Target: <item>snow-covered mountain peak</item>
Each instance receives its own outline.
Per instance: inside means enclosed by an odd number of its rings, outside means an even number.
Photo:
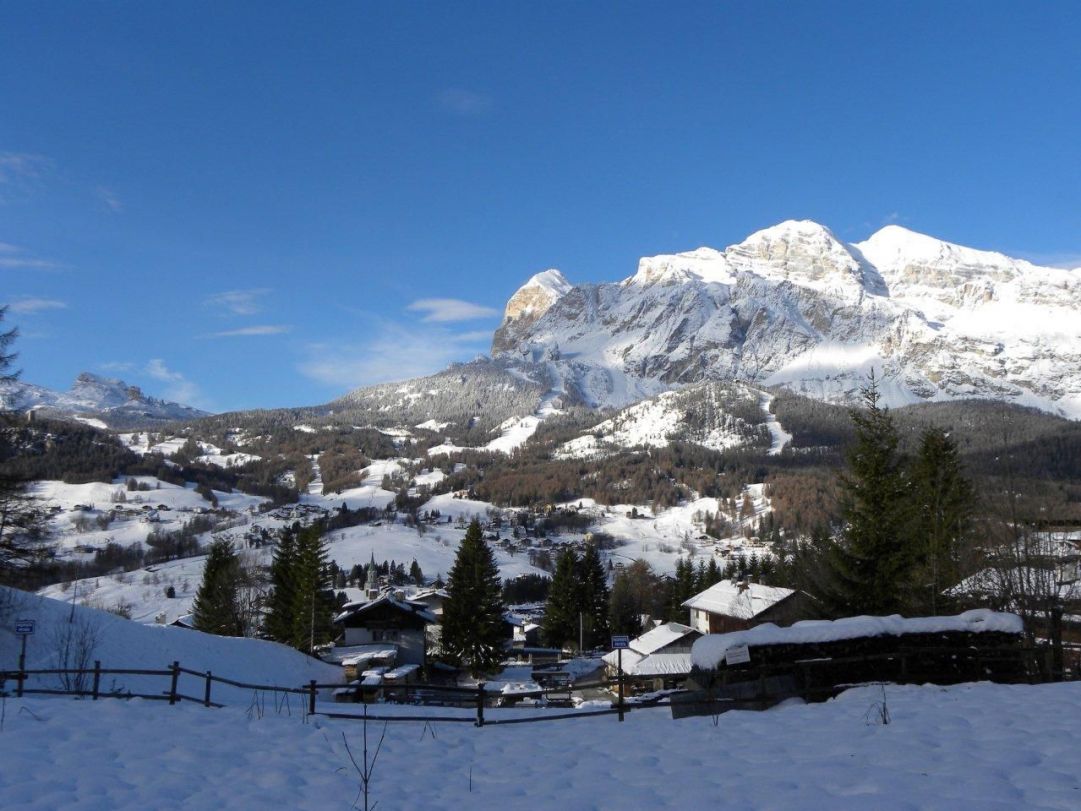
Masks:
[[[828,227],[809,220],[789,220],[754,233],[742,242],[727,249],[724,255],[735,269],[771,279],[827,292],[847,300],[862,298],[863,292],[884,293],[878,274],[862,263],[860,257],[847,245],[839,240]]]
[[[519,336],[527,330],[555,304],[573,288],[560,271],[556,269],[549,269],[534,275],[511,296],[505,308],[504,319],[493,338],[493,354],[503,351],[513,345]]]
[[[680,284],[695,280],[706,282],[729,283],[735,280],[724,253],[708,247],[702,247],[692,251],[641,258],[635,275],[623,280],[622,285],[636,285],[646,287],[658,284]]]
[[[565,277],[560,270],[553,268],[538,273],[532,276],[522,287],[522,289],[536,287],[549,291],[559,296],[566,294],[573,286]]]
[[[1081,326],[1081,273],[1042,267],[998,253],[959,246],[897,226],[887,226],[859,244],[845,244],[827,228],[813,221],[789,220],[757,232],[722,251],[707,248],[641,259],[636,274],[619,283],[581,285],[555,295],[527,285],[508,306],[508,317],[493,340],[493,354],[515,363],[541,364],[552,385],[590,404],[621,407],[670,388],[705,380],[741,380],[781,385],[827,400],[852,401],[871,367],[882,376],[891,404],[963,397],[991,397],[1035,406],[1066,415],[1081,416]],[[541,301],[521,300],[531,290]]]
[[[100,376],[87,372],[82,372],[76,378],[69,392],[70,396],[92,408],[101,409],[122,406],[131,401],[137,401],[145,398],[139,387],[129,385],[122,380]]]
[[[880,271],[889,283],[911,284],[916,283],[953,287],[979,277],[992,281],[1008,281],[1034,268],[1029,262],[1012,258],[1000,253],[961,246],[895,225],[889,225],[876,232],[865,241],[854,245],[866,259]]]

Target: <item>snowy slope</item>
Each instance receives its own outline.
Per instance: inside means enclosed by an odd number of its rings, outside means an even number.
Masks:
[[[965,248],[890,225],[857,245],[842,243],[825,227],[809,221],[789,221],[758,232],[723,251],[706,248],[679,254],[642,258],[636,273],[619,283],[563,287],[542,306],[524,310],[508,305],[506,317],[493,339],[493,355],[545,373],[567,393],[589,404],[621,407],[682,384],[703,380],[741,380],[784,386],[820,399],[850,403],[872,367],[884,379],[883,392],[888,405],[971,397],[1003,399],[1074,417],[1081,416],[1081,283],[1081,271],[1043,268],[999,254]],[[525,295],[533,280],[510,300]]]
[[[370,799],[382,809],[416,808],[493,810],[560,808],[566,811],[732,807],[757,811],[940,809],[944,811],[1015,811],[1019,809],[1076,810],[1081,787],[1076,766],[1081,710],[1081,684],[1005,686],[983,683],[948,687],[886,687],[891,724],[870,723],[872,704],[883,699],[880,688],[857,688],[823,704],[782,706],[766,712],[731,712],[718,717],[673,721],[664,709],[636,709],[620,724],[611,716],[478,728],[466,723],[390,723],[370,786]],[[167,808],[222,809],[284,808],[315,811],[354,807],[359,784],[342,736],[359,760],[364,747],[359,722],[244,712],[242,708],[209,709],[145,702],[8,699],[5,733],[0,736],[0,795],[10,811],[109,809],[121,811]],[[527,711],[489,709],[488,718],[520,716]],[[368,725],[369,747],[373,749],[383,726]],[[417,708],[383,706],[379,713],[409,714]]]
[[[704,383],[668,392],[646,399],[628,407],[612,418],[602,421],[581,436],[566,442],[556,454],[568,459],[602,456],[635,447],[664,447],[675,441],[688,442],[716,450],[765,443],[766,432],[768,396],[749,386],[741,384]],[[732,405],[744,405],[741,413],[752,411],[757,420],[753,422],[732,413]]]
[[[340,669],[307,656],[291,648],[263,640],[220,637],[174,626],[146,625],[105,612],[0,587],[0,600],[15,600],[0,628],[0,661],[5,669],[17,666],[19,641],[11,629],[11,619],[24,618],[36,620],[35,632],[27,647],[27,668],[42,669],[59,667],[59,638],[68,628],[87,629],[95,640],[88,664],[100,659],[104,668],[141,669],[165,669],[175,660],[185,667],[251,683],[300,687],[313,678],[324,684],[340,681]],[[169,686],[162,677],[115,676],[102,686],[111,689],[128,688],[135,692],[158,693]],[[220,703],[248,704],[252,691],[215,684],[212,697]],[[203,681],[190,676],[181,676],[180,691],[189,695],[202,696]],[[34,677],[44,687],[55,687],[56,676]]]

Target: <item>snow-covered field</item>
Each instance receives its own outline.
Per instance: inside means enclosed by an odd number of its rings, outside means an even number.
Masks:
[[[257,684],[301,687],[313,678],[322,684],[341,681],[341,669],[274,642],[253,639],[221,637],[179,627],[147,625],[124,619],[109,613],[0,587],[0,669],[16,669],[20,643],[12,629],[13,619],[35,619],[35,632],[28,640],[26,665],[28,669],[75,668],[92,667],[94,660],[101,660],[103,668],[162,670],[175,660],[183,666],[201,672],[209,670],[222,677]],[[102,691],[129,689],[134,692],[156,694],[169,691],[166,677],[103,676]],[[249,706],[253,691],[217,684],[213,688],[214,701]],[[65,634],[70,640],[87,642],[88,653],[80,663],[74,655],[65,662],[59,654]],[[201,698],[204,680],[184,674],[179,681],[180,692]],[[50,689],[59,687],[57,676],[36,676],[29,685]],[[4,795],[0,790],[0,807],[8,808]],[[12,596],[16,603],[8,607]]]
[[[610,716],[501,727],[407,722],[391,723],[370,783],[371,799],[384,809],[427,808],[593,810],[732,808],[753,809],[936,809],[963,810],[1078,809],[1081,799],[1081,776],[1077,770],[1081,685],[1005,686],[984,683],[949,687],[886,687],[891,724],[873,723],[872,705],[882,698],[879,687],[856,688],[825,704],[783,706],[767,712],[732,712],[719,717],[673,721],[664,709],[633,710],[622,725]],[[359,761],[362,747],[360,722],[291,716],[131,700],[8,699],[0,749],[0,796],[7,811],[186,808],[247,809],[257,808],[322,809],[354,807],[360,783],[344,746],[343,734]],[[369,723],[369,746],[373,748],[382,727]],[[379,712],[416,712],[415,708],[380,707]],[[491,719],[514,711],[488,710]]]

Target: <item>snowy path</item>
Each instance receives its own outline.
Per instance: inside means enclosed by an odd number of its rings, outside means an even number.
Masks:
[[[771,405],[773,401],[773,396],[763,392],[761,395],[760,404],[765,415],[765,423],[772,437],[771,447],[768,452],[769,455],[779,455],[787,444],[793,439],[792,435],[785,431],[771,410]]]
[[[558,809],[562,811],[712,808],[771,809],[1010,811],[1017,809],[1078,809],[1081,792],[1076,756],[1080,737],[1081,683],[1006,686],[981,683],[944,688],[929,686],[885,687],[892,722],[886,726],[868,722],[882,694],[878,687],[854,689],[827,703],[781,707],[767,712],[731,712],[719,717],[673,721],[664,709],[636,709],[620,724],[611,716],[478,729],[470,724],[391,723],[369,788],[380,808]],[[265,714],[136,701],[86,701],[7,698],[5,733],[0,734],[0,797],[5,811],[188,808],[239,809],[266,808],[347,809],[357,795],[358,780],[342,741],[345,734],[356,757],[362,750],[360,722],[278,716],[268,701]],[[379,712],[417,711],[383,704]],[[516,711],[488,710],[491,719]]]

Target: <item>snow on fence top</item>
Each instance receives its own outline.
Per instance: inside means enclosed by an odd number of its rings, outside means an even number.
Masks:
[[[907,618],[897,615],[883,617],[861,616],[830,621],[822,620],[810,620],[798,622],[789,627],[779,627],[769,622],[747,630],[723,634],[706,635],[695,641],[692,650],[692,663],[700,669],[714,669],[724,660],[726,651],[733,647],[822,643],[863,637],[950,632],[1000,632],[1017,634],[1023,631],[1023,623],[1016,614],[998,613],[985,609],[974,609],[955,616],[943,616]]]

